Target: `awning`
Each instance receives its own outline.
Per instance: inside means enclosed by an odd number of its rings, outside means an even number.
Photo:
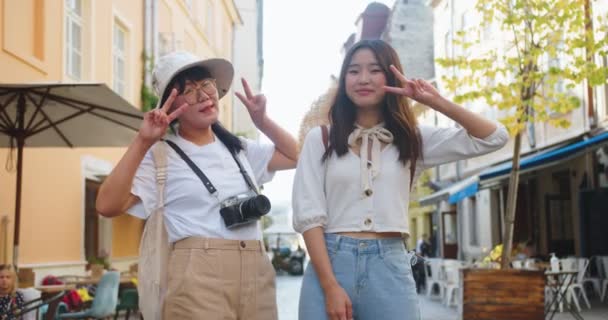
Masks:
[[[457,203],[465,198],[472,196],[477,192],[478,188],[479,177],[475,175],[455,183],[430,195],[419,199],[420,206],[430,205],[442,201],[446,201],[450,204]]]
[[[558,162],[578,156],[582,153],[591,148],[597,148],[608,142],[608,131],[588,139],[573,143],[526,156],[521,158],[520,163],[520,169],[521,173],[555,164]],[[489,168],[482,172],[479,176],[480,183],[486,184],[490,181],[499,180],[508,177],[512,168],[512,161]]]

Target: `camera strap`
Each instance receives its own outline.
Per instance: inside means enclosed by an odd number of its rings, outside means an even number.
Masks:
[[[205,187],[211,195],[216,195],[217,190],[211,182],[198,166],[192,161],[178,145],[173,142],[169,140],[164,140],[171,148],[175,150],[178,154],[188,165],[200,179]],[[252,190],[257,194],[259,193],[253,182],[244,168],[237,155],[232,150],[230,152],[236,162],[243,177],[248,187]]]
[[[230,152],[237,164],[241,173],[244,178],[246,183],[249,187],[252,190],[257,194],[259,194],[259,192],[249,175],[243,166],[238,156],[234,151],[230,150]]]

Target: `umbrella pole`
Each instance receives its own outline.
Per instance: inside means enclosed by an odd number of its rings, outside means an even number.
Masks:
[[[16,136],[17,144],[17,170],[16,193],[15,214],[14,235],[13,244],[14,242],[13,251],[13,264],[18,270],[18,255],[19,249],[20,227],[21,204],[22,184],[23,155],[23,151],[25,143],[25,99],[23,94],[21,94],[18,99],[17,110],[17,119],[18,127]]]
[[[15,214],[14,235],[13,258],[13,265],[18,269],[18,254],[19,250],[20,228],[21,200],[22,181],[23,151],[24,143],[18,141],[17,173],[16,192]]]

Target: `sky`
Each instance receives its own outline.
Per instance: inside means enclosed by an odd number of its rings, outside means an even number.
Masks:
[[[338,75],[342,62],[341,47],[351,33],[356,32],[355,21],[369,3],[376,2],[384,3],[391,8],[395,0],[304,0],[264,0],[264,76],[262,80],[262,92],[267,98],[267,112],[270,117],[296,137],[304,114],[310,109],[311,103],[326,91],[330,83],[330,75]],[[290,207],[291,193],[294,170],[277,172],[274,180],[264,186],[265,194],[269,196],[274,207]]]

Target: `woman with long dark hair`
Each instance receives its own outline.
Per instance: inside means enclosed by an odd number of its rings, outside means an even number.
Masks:
[[[408,254],[401,238],[401,233],[408,233],[408,208],[410,191],[418,173],[425,169],[445,163],[481,155],[501,148],[508,141],[508,133],[501,124],[488,120],[442,97],[433,86],[423,80],[413,80],[405,78],[396,51],[382,40],[365,40],[355,44],[346,54],[341,70],[336,97],[330,111],[330,128],[313,128],[307,135],[303,145],[295,176],[293,195],[294,228],[303,234],[311,260],[305,272],[301,292],[299,308],[300,319],[416,319],[420,318],[416,289]],[[408,103],[407,97],[438,111],[458,123],[461,128],[441,128],[419,125]]]

